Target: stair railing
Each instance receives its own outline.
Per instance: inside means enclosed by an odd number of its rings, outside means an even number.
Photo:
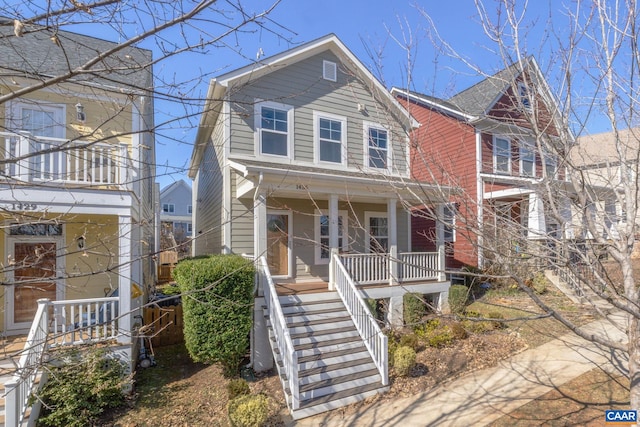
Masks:
[[[371,314],[365,302],[357,288],[353,280],[348,273],[337,254],[333,254],[330,267],[334,270],[335,287],[346,307],[375,364],[379,371],[382,379],[382,384],[385,386],[389,384],[388,377],[388,341],[387,336],[383,334],[377,322]]]
[[[261,281],[269,319],[274,335],[277,348],[282,359],[286,379],[283,379],[289,387],[291,394],[291,410],[295,410],[299,408],[300,404],[298,378],[298,360],[283,312],[279,302],[275,286],[273,282],[265,256],[260,256],[258,264],[258,270]]]

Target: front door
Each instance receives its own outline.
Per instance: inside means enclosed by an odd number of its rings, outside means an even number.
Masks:
[[[290,225],[291,227],[290,213],[286,212],[269,212],[267,215],[267,262],[272,276],[289,276],[290,244]]]
[[[12,330],[26,329],[30,327],[37,309],[37,300],[43,298],[56,300],[57,292],[56,274],[57,270],[57,242],[13,241],[13,286],[8,286],[6,297],[7,329]]]

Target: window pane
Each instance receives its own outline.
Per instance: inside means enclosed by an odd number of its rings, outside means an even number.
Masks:
[[[369,128],[369,146],[383,149],[387,149],[387,134],[386,130],[373,128]]]
[[[54,114],[49,111],[42,111],[26,108],[22,108],[22,126],[24,130],[32,133],[37,136],[51,137],[55,137],[55,123]]]
[[[287,112],[283,110],[278,110],[273,108],[267,107],[261,107],[261,127],[264,129],[274,130],[282,132],[288,132],[287,123]]]
[[[387,154],[386,150],[377,149],[373,148],[369,148],[369,167],[378,168],[387,168]]]
[[[330,162],[341,163],[341,144],[339,143],[330,142],[321,140],[320,143],[320,160],[323,161]]]
[[[264,130],[262,132],[262,153],[286,156],[288,155],[287,144],[287,135],[283,134],[275,133]]]
[[[530,161],[524,161],[523,159],[522,164],[522,169],[521,174],[525,176],[533,176],[534,174],[534,163]]]

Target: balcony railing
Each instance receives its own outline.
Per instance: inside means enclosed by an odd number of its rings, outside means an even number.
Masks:
[[[393,279],[399,283],[423,280],[427,281],[436,280],[444,280],[444,256],[442,251],[438,252],[399,253],[397,259],[392,259],[390,255],[377,253],[365,254],[344,254],[339,255],[346,270],[356,283],[360,285],[390,283],[390,263],[395,262],[398,266],[398,277]]]
[[[128,176],[131,172],[131,161],[126,144],[96,143],[84,141],[73,141],[57,138],[37,137],[27,133],[16,133],[0,132],[0,138],[4,138],[4,146],[0,146],[0,174],[12,179],[25,182],[39,182],[68,183],[105,186],[110,185],[122,185],[132,181]]]

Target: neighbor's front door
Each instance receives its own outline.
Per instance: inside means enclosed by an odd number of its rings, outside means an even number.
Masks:
[[[7,329],[24,329],[30,327],[37,309],[37,300],[43,298],[56,300],[57,290],[56,274],[57,268],[57,244],[53,242],[36,242],[30,241],[24,242],[14,241],[13,246],[13,277],[14,285],[7,288]]]
[[[271,275],[276,276],[289,276],[289,251],[290,239],[289,232],[291,223],[289,213],[267,213],[267,261]]]

